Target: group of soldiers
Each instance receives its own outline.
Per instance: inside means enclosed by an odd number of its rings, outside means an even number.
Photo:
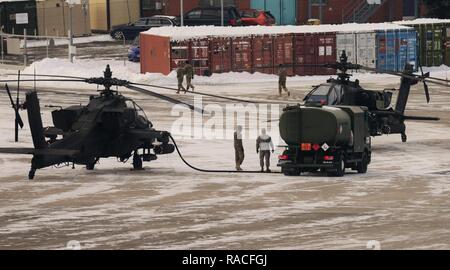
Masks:
[[[178,87],[177,95],[183,90],[185,94],[191,87],[193,92],[195,88],[192,84],[192,80],[194,79],[194,70],[192,66],[189,61],[184,62],[178,62],[178,66],[176,71],[177,75]],[[284,65],[279,65],[278,74],[279,79],[278,82],[279,95],[281,96],[283,91],[287,92],[287,95],[290,96],[290,91],[286,88],[287,72],[286,68],[282,66]],[[185,76],[187,85],[186,88],[183,86],[184,78]]]
[[[185,94],[191,87],[193,92],[194,91],[194,87],[192,84],[192,80],[194,77],[194,70],[192,66],[189,61],[186,61],[184,65],[182,62],[178,62],[178,67],[176,71],[177,74],[178,88],[177,94],[179,94],[182,90]],[[186,89],[183,85],[184,79],[185,76],[187,84]]]
[[[261,132],[256,141],[256,153],[259,154],[259,158],[260,162],[261,172],[265,172],[269,173],[271,172],[270,167],[270,160],[271,152],[274,153],[275,149],[271,137],[267,134],[266,129],[262,129]],[[237,126],[236,130],[234,134],[234,143],[235,155],[236,171],[242,171],[241,165],[242,165],[245,157],[243,144],[242,139],[242,126]]]

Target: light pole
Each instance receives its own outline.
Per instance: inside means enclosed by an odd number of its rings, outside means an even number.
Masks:
[[[225,1],[221,0],[221,26],[224,26],[224,2]]]
[[[184,6],[183,8],[184,1],[182,0],[180,0],[180,25],[183,26],[184,26]]]

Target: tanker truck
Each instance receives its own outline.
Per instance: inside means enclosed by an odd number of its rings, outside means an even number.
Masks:
[[[281,138],[286,142],[285,151],[279,157],[278,165],[281,169],[283,174],[289,176],[297,176],[305,172],[315,172],[320,170],[330,176],[342,177],[345,173],[347,168],[354,170],[360,173],[366,173],[368,165],[371,161],[371,140],[368,119],[369,113],[367,107],[351,106],[327,106],[311,105],[303,106],[298,105],[286,107],[280,117],[279,127]]]

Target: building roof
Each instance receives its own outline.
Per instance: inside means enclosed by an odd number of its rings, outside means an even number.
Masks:
[[[287,26],[256,26],[234,27],[206,26],[167,27],[153,28],[147,31],[143,32],[145,34],[169,37],[173,41],[179,41],[209,37],[243,37],[251,35],[274,35],[281,34],[304,33],[323,33],[346,32],[365,32],[413,29],[409,27],[396,24],[388,23],[360,24],[351,23],[353,24],[331,25],[317,25]]]

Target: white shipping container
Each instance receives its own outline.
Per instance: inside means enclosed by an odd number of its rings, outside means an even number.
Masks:
[[[348,62],[350,62],[356,64],[357,62],[356,45],[355,34],[353,33],[339,33],[336,35],[337,61],[341,60],[340,59],[343,50],[344,51],[345,49],[348,58]]]
[[[356,36],[357,36],[356,41],[357,39],[357,64],[372,68],[376,68],[376,33],[357,33]]]
[[[336,38],[337,42],[337,61],[339,61],[339,58],[343,50],[345,50],[348,57],[348,61],[355,64],[359,64],[364,66],[372,68],[376,68],[376,33],[372,32],[366,33],[338,33]]]

